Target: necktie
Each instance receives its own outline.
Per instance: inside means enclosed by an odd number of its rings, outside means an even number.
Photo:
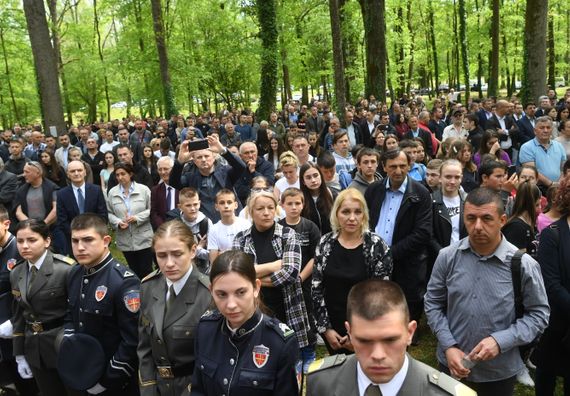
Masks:
[[[371,383],[367,388],[365,391],[364,396],[382,396],[381,390],[380,389],[378,385],[375,385]]]
[[[77,189],[77,201],[80,214],[83,214],[85,209],[85,200],[81,189]]]
[[[168,186],[170,187],[167,187],[166,204],[167,211],[169,211],[172,209],[171,200],[172,197],[171,194],[172,187]]]
[[[39,269],[35,266],[32,266],[30,269],[28,283],[28,292],[30,291],[33,283],[36,277],[38,270]]]
[[[169,288],[169,295],[167,300],[166,301],[166,313],[172,307],[174,302],[176,298],[176,292],[175,294],[173,283]]]

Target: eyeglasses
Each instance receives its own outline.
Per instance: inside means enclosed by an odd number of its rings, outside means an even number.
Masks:
[[[272,187],[268,187],[266,188],[252,188],[251,191],[253,193],[265,192],[269,193],[273,193],[274,191]]]

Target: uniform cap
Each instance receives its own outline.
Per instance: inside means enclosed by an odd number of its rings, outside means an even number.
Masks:
[[[107,364],[102,346],[95,338],[89,335],[81,333],[63,337],[59,351],[57,363],[57,368],[60,376],[64,384],[68,387],[75,390],[82,391],[86,390],[96,385],[103,374]]]

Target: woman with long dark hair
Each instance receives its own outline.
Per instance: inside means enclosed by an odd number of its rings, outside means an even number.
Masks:
[[[473,147],[469,142],[463,139],[458,139],[451,144],[448,155],[449,159],[456,159],[461,163],[463,176],[462,177],[461,185],[466,193],[468,193],[479,186],[479,177],[477,167],[472,159]]]
[[[279,159],[281,155],[285,150],[282,140],[278,136],[273,136],[269,141],[270,145],[270,149],[267,153],[263,155],[264,159],[273,164],[276,173],[278,173],[280,169],[279,163]]]
[[[44,177],[50,180],[60,187],[64,187],[67,185],[67,181],[64,169],[60,166],[55,157],[54,153],[49,150],[45,150],[40,154],[39,159],[44,172]]]
[[[539,211],[541,194],[537,186],[530,182],[526,181],[519,184],[511,215],[507,222],[502,228],[502,232],[508,241],[520,249],[525,249],[526,253],[533,255],[536,253],[536,247],[534,243],[536,234],[536,219]]]
[[[336,195],[327,187],[321,171],[316,164],[309,162],[301,166],[299,178],[300,180],[300,188],[304,195],[305,204],[302,212],[302,216],[314,222],[322,233],[320,234],[325,234],[331,231],[330,219],[330,215]]]
[[[511,164],[511,160],[509,156],[505,151],[500,148],[499,137],[500,137],[498,132],[494,130],[485,130],[482,135],[480,147],[478,152],[474,154],[473,160],[475,164],[479,167],[481,165],[482,159],[485,154],[490,154],[496,157],[497,160],[501,160],[505,162],[509,167]]]
[[[157,162],[157,158],[154,154],[153,148],[148,144],[144,144],[142,149],[142,153],[141,164],[148,172],[151,176],[153,181],[153,185],[159,184],[160,177],[158,173]]]

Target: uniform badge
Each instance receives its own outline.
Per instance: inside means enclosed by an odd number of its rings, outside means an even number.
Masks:
[[[269,358],[270,353],[270,349],[267,347],[263,345],[258,345],[253,347],[252,353],[253,357],[253,361],[254,363],[257,368],[261,368],[265,366]]]
[[[137,290],[131,290],[125,294],[123,299],[126,307],[129,311],[133,313],[137,313],[139,311],[140,305],[140,292]]]
[[[124,279],[125,278],[129,277],[134,276],[134,273],[130,272],[131,271],[126,270],[123,275]]]
[[[283,323],[279,323],[279,327],[282,332],[284,337],[286,337],[294,333],[294,331],[285,324]]]
[[[16,266],[17,260],[13,258],[12,258],[8,260],[7,261],[7,267],[8,271],[12,271],[15,266]]]
[[[95,293],[95,298],[97,302],[99,302],[103,300],[107,293],[108,288],[106,286],[102,285],[101,285],[97,287]]]

